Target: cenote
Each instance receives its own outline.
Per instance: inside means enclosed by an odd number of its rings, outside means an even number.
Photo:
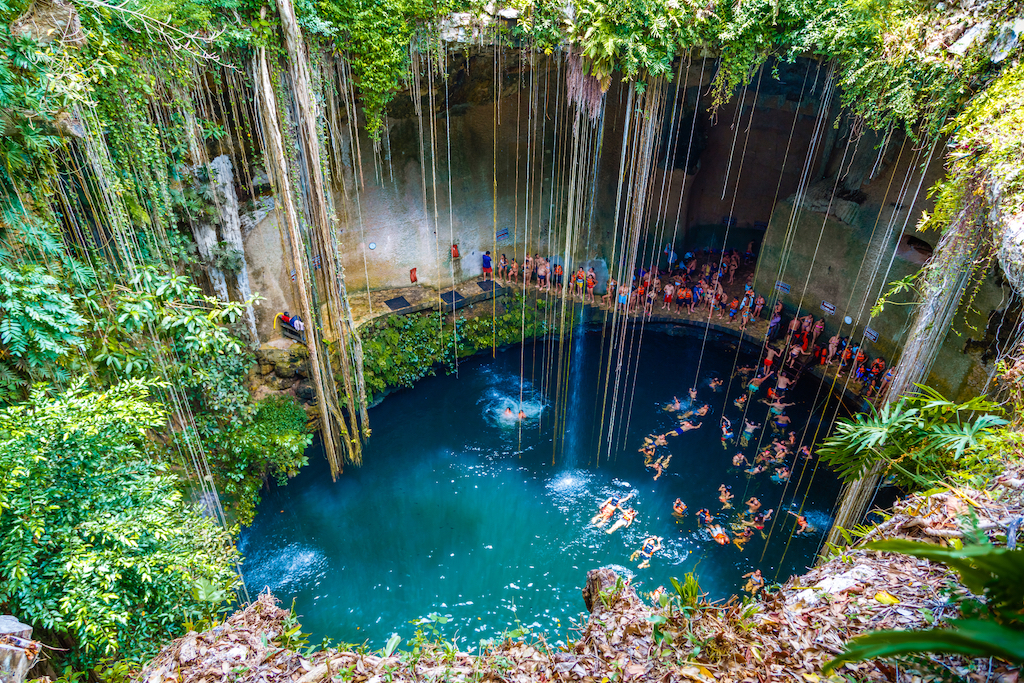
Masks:
[[[310,448],[310,465],[285,487],[275,487],[265,495],[254,524],[243,533],[244,573],[250,592],[268,587],[286,604],[293,602],[306,631],[319,638],[380,646],[394,631],[408,639],[417,620],[433,612],[450,618],[439,630],[467,647],[522,625],[563,641],[584,607],[580,594],[587,570],[608,565],[629,578],[644,593],[693,571],[710,599],[723,599],[742,589],[742,575],[759,567],[769,582],[802,571],[812,560],[828,527],[839,483],[824,465],[790,459],[793,474],[789,487],[763,474],[751,478],[730,461],[739,450],[749,458],[772,441],[772,430],[759,430],[748,446],[723,448],[719,426],[722,412],[738,426],[743,414],[732,402],[747,389],[742,379],[729,380],[733,368],[757,363],[757,348],[739,348],[734,338],[692,328],[647,326],[625,399],[628,424],[616,432],[610,459],[602,418],[612,412],[602,403],[604,380],[598,365],[606,341],[601,330],[589,330],[575,347],[582,371],[570,374],[569,404],[564,407],[573,453],[557,458],[553,391],[542,375],[545,342],[516,346],[461,362],[457,374],[427,378],[411,389],[396,392],[370,411],[373,428],[361,468],[350,468],[333,483],[319,443]],[[663,407],[676,396],[683,400],[698,373],[698,400],[711,406],[701,428],[671,438],[658,455],[672,454],[666,471],[656,482],[638,450],[646,434],[666,432],[679,421]],[[777,524],[770,523],[741,550],[735,545],[717,545],[697,523],[693,513],[707,507],[722,522],[734,521],[750,495],[776,511]],[[838,408],[819,379],[808,373],[787,396],[797,437],[822,439]],[[630,526],[610,534],[588,523],[604,498],[629,493],[638,517]],[[664,537],[664,547],[644,570],[629,557],[649,534]],[[793,536],[795,517],[784,512],[802,507],[815,532]],[[752,402],[746,418],[763,424],[769,409],[764,403]],[[732,488],[734,508],[723,512],[717,489],[723,483]],[[690,507],[680,522],[671,513],[677,496]],[[522,408],[526,419],[507,419],[505,410]],[[709,382],[722,377],[725,385],[715,392]]]

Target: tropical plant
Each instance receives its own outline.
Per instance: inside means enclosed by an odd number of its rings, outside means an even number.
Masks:
[[[91,392],[81,379],[55,398],[49,398],[43,386],[34,390],[29,401],[0,411],[0,534],[5,539],[0,553],[0,606],[72,646],[71,660],[79,666],[89,666],[100,657],[116,654],[129,658],[141,658],[178,633],[184,618],[197,620],[220,612],[227,604],[206,599],[219,588],[221,597],[229,596],[236,582],[234,564],[239,558],[228,533],[184,499],[177,488],[178,479],[153,460],[147,431],[167,425],[164,409],[150,398],[152,386],[140,381],[124,382],[103,393]]]
[[[966,607],[977,613],[977,618],[949,620],[950,627],[917,631],[879,631],[860,636],[849,642],[843,653],[827,665],[826,670],[832,670],[846,662],[931,652],[986,658],[997,657],[1018,665],[1024,662],[1024,549],[996,547],[987,542],[958,548],[945,548],[932,544],[906,540],[889,540],[867,544],[867,549],[900,553],[944,564],[958,573],[962,582],[980,601]]]
[[[959,404],[948,400],[935,390],[918,384],[920,391],[877,410],[838,421],[831,435],[817,451],[845,481],[857,480],[878,463],[901,484],[912,487],[925,487],[948,476],[951,470],[970,470],[985,464],[979,448],[982,438],[1008,422],[998,415],[1003,410],[996,404],[979,396]]]

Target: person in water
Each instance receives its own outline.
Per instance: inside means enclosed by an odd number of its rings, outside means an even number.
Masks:
[[[696,515],[698,522],[707,525],[709,525],[713,522],[714,518],[711,514],[706,508],[703,508],[697,512]]]
[[[722,483],[719,488],[719,499],[723,506],[723,509],[730,509],[732,506],[730,501],[734,496],[731,492],[729,487]]]
[[[762,504],[757,497],[753,496],[744,503],[748,508],[748,513],[755,516],[762,506]]]
[[[650,566],[650,560],[654,553],[662,548],[662,538],[652,535],[645,539],[640,549],[634,552],[630,558],[631,562],[642,556],[644,559],[638,566],[639,570]]]
[[[659,458],[652,463],[646,466],[655,470],[656,472],[653,478],[656,481],[667,467],[671,459],[671,454],[668,454]]]
[[[713,377],[709,382],[709,386],[713,391],[717,393],[724,383],[723,379],[719,377]]]
[[[616,510],[620,510],[622,505],[634,495],[632,491],[624,498],[620,499],[616,496],[611,496],[604,501],[599,507],[598,513],[591,519],[590,523],[600,527],[604,526],[614,515]]]
[[[737,467],[741,467],[746,466],[748,462],[742,452],[738,452],[732,459],[732,464]]]
[[[605,532],[610,535],[620,528],[628,527],[634,520],[638,514],[636,510],[630,507],[622,511],[620,518]]]
[[[793,511],[786,511],[790,514],[796,517],[797,528],[794,534],[799,535],[812,532],[814,529],[810,526],[806,517]]]
[[[731,421],[727,418],[723,416],[720,424],[722,436],[721,435],[721,440],[723,448],[727,448],[729,443],[734,437]]]
[[[716,524],[708,527],[708,530],[714,540],[721,545],[728,545],[731,541],[731,540],[726,531],[722,526]]]
[[[680,499],[682,498],[677,498],[673,504],[673,516],[680,518],[684,516],[687,511],[687,507],[685,503]]]
[[[741,577],[749,579],[744,586],[743,589],[755,596],[764,585],[764,580],[760,569],[758,569],[744,575]]]
[[[740,440],[741,446],[745,447],[749,445],[751,439],[756,431],[761,427],[761,423],[755,423],[745,418],[744,419],[744,425]]]
[[[748,394],[742,394],[734,400],[733,403],[736,407],[742,410],[745,406],[748,399]]]

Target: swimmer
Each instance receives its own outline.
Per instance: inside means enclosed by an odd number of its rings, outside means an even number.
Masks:
[[[653,478],[656,481],[667,467],[671,459],[671,454],[662,457],[650,464],[645,464],[646,467],[654,469],[657,472]]]
[[[762,506],[762,504],[757,497],[753,496],[744,503],[748,508],[748,513],[755,516]]]
[[[796,518],[797,529],[794,533],[798,535],[805,533],[811,533],[814,529],[809,524],[805,516],[792,511],[787,511],[787,513],[795,516]]]
[[[755,432],[761,427],[761,423],[754,423],[744,418],[744,426],[740,442],[742,446],[746,447],[749,443]]]
[[[801,457],[806,460],[812,460],[814,456],[813,455],[809,446],[805,445],[800,447],[798,452]]]
[[[744,527],[741,531],[736,534],[733,540],[734,545],[743,552],[746,543],[753,537],[754,533],[749,527]]]
[[[687,507],[685,503],[678,497],[673,504],[673,516],[680,518],[685,515],[687,511]]]
[[[779,483],[783,483],[786,482],[790,479],[791,473],[787,467],[783,466],[776,471],[771,477]]]
[[[734,436],[731,423],[724,415],[721,420],[720,426],[722,434],[721,440],[723,448],[727,448],[728,442],[732,440]]]
[[[666,404],[663,408],[664,411],[671,412],[677,412],[681,410],[682,406],[678,398],[674,396],[672,402]]]
[[[773,375],[775,371],[770,371],[765,375],[755,378],[748,383],[748,392],[751,394],[756,394],[759,390],[762,383]]]
[[[715,377],[710,380],[709,385],[712,390],[717,393],[719,389],[723,386],[724,382],[720,377]]]
[[[731,540],[724,528],[719,525],[713,525],[707,528],[708,530],[714,540],[721,545],[728,545],[731,541]]]
[[[606,534],[611,534],[620,528],[628,527],[636,517],[638,513],[635,509],[631,508],[622,511],[620,518],[606,531]]]
[[[744,466],[748,464],[748,462],[742,452],[738,452],[732,459],[733,466],[740,467]]]
[[[752,594],[756,595],[763,586],[764,582],[760,569],[753,571],[742,576],[742,578],[748,578],[748,580],[744,586],[744,590]]]
[[[746,473],[755,476],[760,474],[766,471],[766,466],[762,464],[757,464],[753,468],[746,470]]]
[[[511,409],[512,408],[507,408],[504,412],[504,417],[510,419],[516,417]]]
[[[709,511],[705,507],[696,513],[697,521],[706,525],[709,525],[713,522],[714,518]]]
[[[691,401],[695,401],[697,398],[697,391],[696,387],[693,387],[688,390],[689,397]]]
[[[741,366],[736,369],[733,374],[733,378],[737,377],[737,376],[745,378],[751,374],[754,370],[754,366]]]
[[[602,527],[613,517],[616,510],[634,495],[634,492],[630,492],[625,498],[620,499],[615,496],[611,496],[600,504],[598,513],[590,520],[590,524]]]
[[[646,462],[655,455],[656,450],[656,446],[654,442],[647,437],[644,443],[638,451],[645,456],[645,462]]]
[[[658,586],[655,590],[651,592],[648,596],[652,604],[657,607],[662,606],[660,600],[665,592],[665,588],[662,586]]]
[[[748,394],[742,394],[734,400],[733,403],[736,407],[742,410],[746,405],[748,398]]]
[[[520,410],[518,414],[518,419],[521,420],[525,419],[526,417],[526,415],[524,411]]]
[[[791,417],[784,415],[777,415],[774,419],[772,426],[774,433],[780,433],[784,432],[791,422]]]
[[[634,552],[630,557],[631,562],[642,556],[644,558],[638,567],[640,570],[650,566],[650,560],[654,553],[662,548],[662,537],[652,536],[648,536],[644,541],[640,549]]]
[[[731,488],[722,483],[718,489],[720,493],[719,499],[723,506],[723,509],[730,509],[732,506],[730,502],[734,495],[730,491]]]
[[[670,436],[677,436],[687,431],[700,428],[703,423],[695,423],[689,420],[681,420],[679,426],[662,435],[658,435],[657,439],[662,440],[660,445],[667,444],[665,437]]]

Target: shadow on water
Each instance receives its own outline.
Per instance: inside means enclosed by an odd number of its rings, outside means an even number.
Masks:
[[[698,400],[710,406],[703,427],[668,439],[669,466],[656,482],[637,449],[646,434],[665,432],[679,421],[662,406],[687,392],[700,350],[700,339],[647,331],[640,357],[627,444],[594,467],[600,430],[591,428],[600,417],[597,359],[601,356],[601,332],[582,333],[572,340],[571,393],[566,412],[566,447],[576,462],[550,463],[556,442],[552,377],[544,377],[543,353],[525,354],[537,359],[519,376],[519,348],[462,362],[459,377],[432,377],[395,394],[369,412],[374,434],[365,447],[363,468],[350,468],[333,484],[319,443],[310,448],[310,465],[285,487],[270,487],[252,526],[244,531],[239,542],[246,559],[243,569],[251,593],[267,586],[287,605],[294,598],[305,629],[320,637],[381,647],[390,634],[412,635],[411,622],[434,611],[451,616],[444,633],[470,645],[521,625],[549,633],[554,641],[567,636],[570,620],[585,610],[580,593],[588,569],[613,566],[646,592],[694,570],[712,600],[738,592],[743,574],[759,566],[768,578],[784,579],[810,563],[828,525],[839,484],[823,467],[806,473],[797,487],[802,464],[794,465],[793,483],[787,489],[764,474],[750,478],[730,462],[739,445],[723,449],[718,424],[723,412],[739,425],[742,413],[732,403],[743,390],[741,381],[729,382],[732,365],[756,362],[756,350],[737,352],[734,339],[714,339],[704,354]],[[728,525],[751,494],[775,510],[797,507],[806,495],[806,515],[815,532],[791,537],[793,518],[785,514],[769,537],[757,534],[742,551],[734,545],[719,546],[695,523],[693,511],[706,507]],[[630,493],[637,520],[612,534],[588,524],[601,500]],[[794,426],[799,430],[808,422],[811,404],[821,405],[817,379],[807,376],[789,395]],[[650,533],[664,538],[664,547],[643,571],[628,559]],[[733,487],[735,509],[722,511],[717,488],[723,483]],[[672,500],[684,499],[691,513],[679,520],[672,516]],[[765,423],[767,406],[755,402],[747,417]],[[709,383],[713,376],[724,377],[726,386],[714,392]],[[744,452],[752,458],[763,431],[759,431]],[[830,423],[835,407],[828,402],[823,418]]]

